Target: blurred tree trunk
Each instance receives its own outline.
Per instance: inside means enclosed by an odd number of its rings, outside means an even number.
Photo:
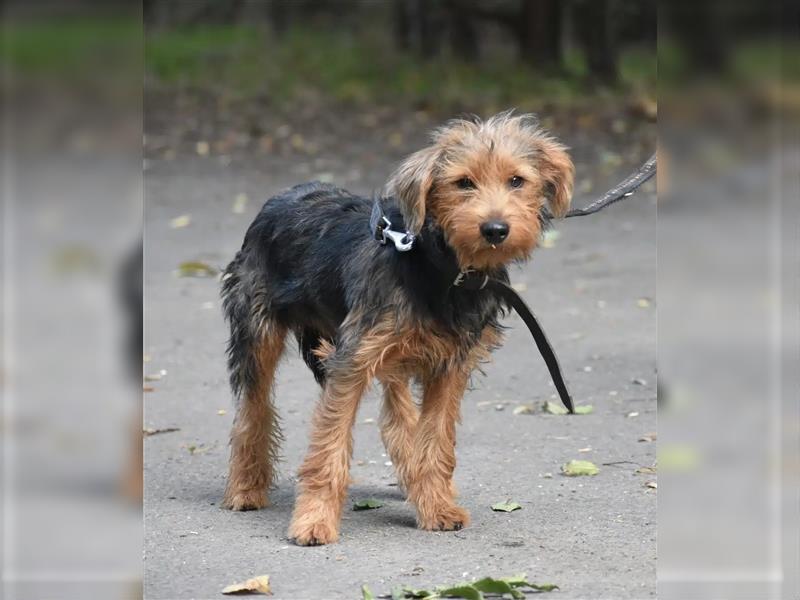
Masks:
[[[423,58],[431,58],[439,52],[441,39],[441,20],[438,2],[421,0],[394,0],[394,10],[395,38],[400,49],[413,51]]]
[[[613,24],[613,0],[589,0],[576,4],[575,19],[577,32],[585,52],[590,78],[606,84],[615,84],[618,80],[617,57],[617,46]]]
[[[561,0],[522,0],[521,12],[518,24],[518,38],[521,57],[523,61],[536,66],[548,68],[558,68],[562,62],[562,53],[561,36],[563,17],[562,10],[565,3]]]
[[[479,37],[472,14],[470,12],[468,4],[463,0],[451,0],[447,5],[448,22],[451,48],[456,57],[467,62],[474,62],[479,59],[480,53]]]
[[[266,8],[268,19],[276,35],[281,36],[287,31],[290,19],[289,10],[290,7],[288,3],[284,1],[274,1],[266,3]]]

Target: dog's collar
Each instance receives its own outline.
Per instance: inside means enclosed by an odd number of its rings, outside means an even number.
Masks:
[[[489,275],[474,269],[468,268],[459,272],[452,284],[453,287],[458,287],[469,290],[480,290],[486,287],[490,280]]]

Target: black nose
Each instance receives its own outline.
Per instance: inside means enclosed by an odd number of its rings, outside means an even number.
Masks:
[[[480,227],[481,233],[488,243],[497,244],[502,242],[507,238],[509,231],[509,227],[507,223],[501,221],[494,220],[483,223]]]

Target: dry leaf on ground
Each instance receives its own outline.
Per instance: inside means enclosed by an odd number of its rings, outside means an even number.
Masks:
[[[592,476],[599,473],[599,469],[596,465],[589,461],[581,460],[572,460],[562,466],[562,474],[569,476]]]
[[[182,215],[172,219],[170,222],[170,227],[173,229],[183,228],[187,226],[191,223],[191,215]]]
[[[521,509],[522,507],[521,505],[515,502],[505,501],[507,502],[496,503],[491,506],[491,510],[498,512],[512,512]]]
[[[250,594],[259,593],[267,595],[272,595],[268,575],[262,575],[247,580],[243,582],[233,584],[226,587],[222,590],[222,594],[230,595],[237,594]]]

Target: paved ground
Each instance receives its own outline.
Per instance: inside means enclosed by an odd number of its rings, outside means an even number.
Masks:
[[[345,512],[339,544],[306,549],[292,545],[285,536],[294,497],[294,474],[304,454],[311,411],[319,390],[295,351],[280,367],[277,395],[287,434],[282,474],[268,510],[233,514],[218,507],[225,483],[228,433],[233,414],[224,365],[225,332],[215,278],[177,278],[174,272],[181,261],[200,259],[221,267],[234,254],[262,199],[321,170],[355,191],[367,193],[378,187],[391,166],[377,162],[357,172],[344,165],[273,160],[268,166],[223,164],[212,157],[149,161],[146,180],[146,373],[167,372],[144,397],[147,428],[179,427],[179,431],[146,437],[145,594],[147,598],[219,598],[222,587],[258,574],[270,574],[276,598],[357,598],[364,582],[376,593],[387,593],[400,583],[420,588],[478,577],[527,573],[532,580],[560,585],[556,598],[647,598],[656,596],[656,490],[644,486],[656,476],[637,474],[635,469],[655,463],[655,444],[637,440],[656,429],[655,198],[651,191],[598,215],[564,222],[553,248],[540,249],[530,264],[511,273],[542,321],[557,351],[578,404],[593,404],[595,413],[586,416],[514,415],[516,405],[542,402],[554,393],[545,368],[519,318],[510,316],[507,342],[464,399],[456,476],[462,504],[472,512],[473,526],[457,533],[431,533],[415,530],[412,507],[403,501],[379,438],[376,422],[379,409],[375,393],[364,400],[356,426],[351,499],[374,497],[385,503],[378,511]],[[580,179],[593,178],[596,188],[625,173],[634,164],[628,161],[601,177],[586,166],[597,158],[592,149],[570,140],[576,148]],[[596,477],[570,478],[559,475],[560,464],[575,458],[592,460],[602,468]],[[523,509],[509,514],[491,512],[490,504],[508,499],[521,503]],[[238,193],[247,193],[251,200],[242,215],[231,210]],[[169,220],[181,215],[192,215],[188,227],[172,229]]]

